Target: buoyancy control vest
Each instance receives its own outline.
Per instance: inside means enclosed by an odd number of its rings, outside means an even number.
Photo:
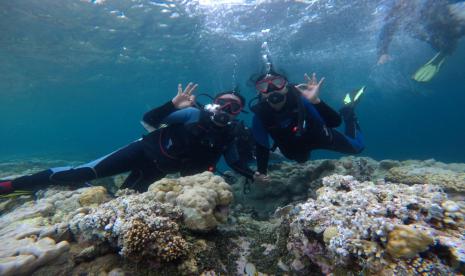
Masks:
[[[298,158],[293,155],[299,155],[298,159],[302,159],[300,152],[307,156],[306,151],[310,149],[313,143],[317,143],[320,137],[327,137],[329,133],[319,113],[314,109],[309,111],[305,106],[300,92],[294,86],[288,85],[287,101],[282,110],[278,111],[274,110],[265,101],[261,100],[256,105],[252,107],[252,110],[262,123],[269,134],[274,141],[273,150],[278,146],[281,151],[287,158],[295,160]]]
[[[298,92],[292,86],[288,86],[288,90],[286,103],[282,110],[278,111],[274,110],[265,101],[261,100],[254,106],[251,109],[263,124],[265,128],[278,146],[300,139],[305,130],[307,118],[307,113],[302,101],[299,90]]]
[[[211,122],[210,113],[202,110],[201,109],[199,121],[187,124],[172,124],[144,136],[146,152],[151,159],[156,163],[159,169],[167,173],[181,172],[182,175],[189,175],[195,173],[199,173],[207,170],[214,171],[216,164],[226,150],[235,140],[234,130],[235,124],[234,122],[224,127],[220,127]]]

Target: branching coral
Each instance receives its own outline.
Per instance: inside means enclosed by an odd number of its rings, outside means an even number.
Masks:
[[[72,231],[78,236],[87,240],[94,240],[107,241],[112,245],[121,249],[120,254],[128,258],[135,260],[140,260],[146,258],[153,260],[164,261],[171,261],[184,255],[187,250],[187,244],[180,233],[178,223],[182,215],[179,209],[170,204],[164,204],[153,201],[153,196],[149,193],[140,194],[125,195],[101,205],[97,208],[91,209],[89,213],[78,213],[72,220],[70,224]]]
[[[166,222],[165,229],[153,230],[145,222],[139,219],[135,219],[132,223],[127,232],[123,236],[123,248],[121,252],[124,256],[135,259],[150,255],[156,257],[162,261],[169,262],[185,255],[187,250],[187,243],[180,235],[177,228],[177,224],[170,222]]]

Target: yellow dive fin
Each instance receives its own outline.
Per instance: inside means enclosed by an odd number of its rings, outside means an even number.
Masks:
[[[440,52],[434,56],[430,61],[421,67],[412,75],[412,79],[418,82],[428,82],[439,72],[440,68],[444,62],[446,57],[446,55],[445,55]]]
[[[348,105],[351,104],[355,105],[358,101],[361,95],[364,93],[365,89],[366,86],[364,86],[359,89],[355,90],[350,93],[347,93],[343,99],[344,105]]]
[[[20,190],[16,190],[13,192],[8,194],[2,195],[0,195],[0,199],[14,198],[25,195],[29,196],[33,195],[33,193],[32,191]]]

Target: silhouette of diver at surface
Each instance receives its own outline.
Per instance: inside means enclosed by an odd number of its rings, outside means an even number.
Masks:
[[[390,60],[388,50],[393,38],[397,31],[404,30],[411,36],[429,44],[437,53],[431,60],[417,70],[411,78],[419,82],[428,82],[438,73],[447,56],[450,56],[456,49],[459,39],[465,35],[465,2],[461,1],[457,3],[450,4],[448,0],[395,0],[384,21],[379,37],[377,48],[378,64],[384,64]]]

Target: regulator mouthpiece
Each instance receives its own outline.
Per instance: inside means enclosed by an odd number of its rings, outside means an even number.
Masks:
[[[219,110],[221,106],[217,104],[209,104],[205,105],[204,109],[209,112],[215,113]]]

